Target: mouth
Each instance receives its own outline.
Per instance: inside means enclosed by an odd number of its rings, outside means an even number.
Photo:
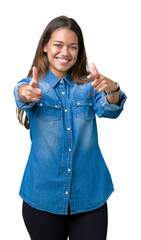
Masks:
[[[72,60],[68,59],[58,57],[56,58],[58,62],[63,63],[65,64],[70,62]]]

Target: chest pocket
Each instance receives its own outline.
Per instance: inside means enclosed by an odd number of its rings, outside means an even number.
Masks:
[[[84,118],[82,119],[88,120],[93,119],[95,115],[94,114],[93,106],[93,102],[87,99],[78,99],[76,100],[72,100],[73,104],[73,108],[74,116],[78,118]]]
[[[49,121],[57,121],[61,119],[61,103],[60,101],[56,101],[46,100],[44,99],[37,102],[37,109],[36,107],[37,116],[40,120]]]

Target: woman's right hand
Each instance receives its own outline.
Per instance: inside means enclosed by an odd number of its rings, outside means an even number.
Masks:
[[[38,76],[38,71],[36,67],[33,67],[33,77],[29,84],[24,84],[20,86],[18,92],[20,99],[24,102],[38,102],[42,96],[42,90],[38,88],[39,81]]]

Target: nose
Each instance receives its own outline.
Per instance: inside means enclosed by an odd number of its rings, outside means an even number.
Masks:
[[[67,47],[65,45],[62,49],[61,54],[63,56],[70,56],[70,54]]]

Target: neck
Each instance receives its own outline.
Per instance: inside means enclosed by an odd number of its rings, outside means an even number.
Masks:
[[[61,72],[54,70],[56,69],[51,69],[49,68],[50,71],[57,77],[61,79],[62,79],[66,76],[68,72]]]

